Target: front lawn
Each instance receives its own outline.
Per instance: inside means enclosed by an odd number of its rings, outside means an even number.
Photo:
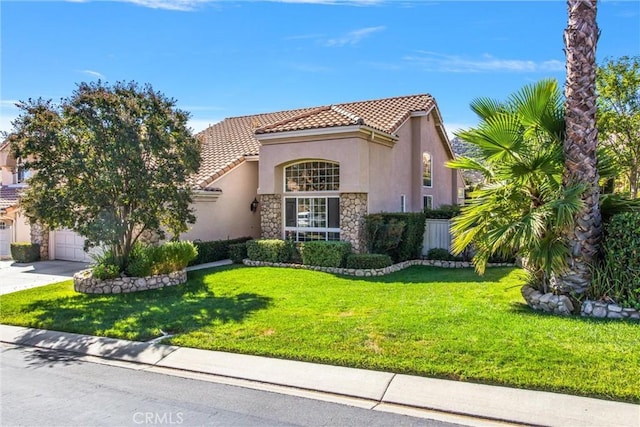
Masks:
[[[190,273],[187,285],[135,294],[92,296],[74,293],[71,281],[1,296],[1,323],[137,340],[147,340],[161,335],[160,330],[176,335],[165,342],[176,345],[262,355],[388,371],[545,390],[621,400],[640,402],[640,323],[557,317],[535,313],[526,307],[519,293],[525,273],[513,268],[489,269],[484,277],[477,276],[471,269],[453,270],[424,267],[415,267],[381,278],[352,278],[311,271],[270,268],[227,267]]]

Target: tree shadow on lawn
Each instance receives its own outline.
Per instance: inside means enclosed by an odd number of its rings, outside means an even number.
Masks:
[[[483,276],[478,275],[473,268],[462,268],[458,269],[427,266],[412,266],[408,268],[388,275],[369,277],[355,276],[335,275],[343,279],[360,281],[363,280],[375,283],[417,283],[421,284],[438,282],[441,283],[478,283],[497,282],[505,278],[514,271],[514,267],[497,267],[487,268]]]
[[[267,308],[271,302],[271,298],[253,293],[241,293],[231,296],[216,296],[212,289],[204,282],[205,275],[190,275],[187,284],[154,290],[123,294],[92,295],[80,294],[65,298],[32,302],[26,307],[25,311],[37,313],[35,324],[42,328],[86,334],[142,341],[168,334],[184,333],[206,326],[218,323],[239,322],[255,311]]]

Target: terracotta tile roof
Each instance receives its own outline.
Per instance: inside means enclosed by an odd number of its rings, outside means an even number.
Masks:
[[[0,209],[6,209],[15,205],[18,203],[19,189],[20,188],[4,186],[0,186]]]
[[[260,144],[254,135],[259,134],[314,129],[319,129],[355,125],[364,125],[389,134],[394,134],[402,123],[414,112],[421,111],[429,112],[435,105],[435,101],[429,94],[415,95],[340,104],[239,117],[228,118],[208,128],[197,135],[202,143],[202,163],[199,171],[192,179],[192,185],[203,188],[245,160],[247,156],[258,155]]]

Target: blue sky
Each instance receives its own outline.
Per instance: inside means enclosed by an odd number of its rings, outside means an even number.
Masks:
[[[19,111],[12,105],[18,100],[41,97],[57,100],[70,95],[78,82],[100,79],[111,83],[120,80],[152,84],[154,88],[178,100],[178,106],[192,113],[191,127],[197,132],[225,117],[429,92],[437,99],[448,132],[474,125],[476,120],[468,105],[472,99],[485,96],[502,99],[526,84],[549,77],[564,81],[563,31],[567,20],[566,3],[562,0],[528,2],[502,1],[307,0],[239,1],[224,0],[4,1],[0,4],[1,32],[0,130],[7,131]],[[597,12],[601,33],[597,54],[599,63],[606,58],[640,54],[640,1],[601,1]]]

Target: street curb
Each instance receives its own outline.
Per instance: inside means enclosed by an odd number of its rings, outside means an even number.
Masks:
[[[384,372],[214,351],[201,350],[181,347],[11,326],[0,324],[0,341],[16,345],[68,351],[80,354],[159,367],[200,373],[371,400],[383,404],[392,404],[518,424],[569,427],[578,426],[601,426],[640,427],[640,405],[561,394],[389,373]]]

